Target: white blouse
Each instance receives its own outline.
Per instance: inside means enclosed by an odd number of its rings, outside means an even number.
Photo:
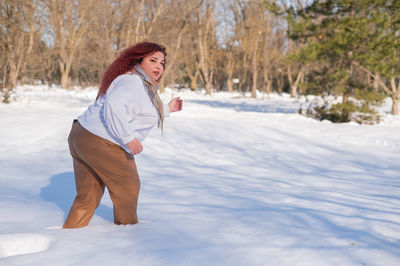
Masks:
[[[129,149],[125,144],[136,138],[141,142],[144,140],[151,130],[158,122],[158,114],[148,95],[147,91],[140,77],[136,74],[124,74],[119,76],[113,81],[108,89],[106,94],[100,97],[81,115],[78,118],[79,123],[88,131],[96,135],[119,145],[126,151],[130,153]],[[164,115],[166,118],[169,114],[169,108],[167,104],[164,104]]]

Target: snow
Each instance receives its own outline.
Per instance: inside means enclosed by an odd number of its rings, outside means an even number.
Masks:
[[[96,96],[96,88],[63,90],[55,86],[18,86],[12,104],[0,104],[0,261],[1,265],[247,265],[400,265],[400,166],[399,161],[400,139],[400,117],[390,115],[390,100],[381,109],[384,120],[378,125],[339,124],[307,118],[297,113],[298,108],[307,101],[305,97],[295,100],[286,95],[260,95],[256,100],[241,94],[215,93],[208,97],[201,92],[169,90],[162,94],[164,101],[179,95],[184,101],[184,111],[172,114],[165,124],[164,135],[156,128],[144,142],[144,151],[136,159],[142,183],[138,207],[139,225],[118,226],[113,224],[112,203],[107,192],[88,227],[68,230],[60,229],[75,196],[72,163],[66,141],[73,119],[85,110]]]

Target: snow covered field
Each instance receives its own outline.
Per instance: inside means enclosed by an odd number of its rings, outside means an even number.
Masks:
[[[155,128],[144,143],[144,151],[136,159],[142,184],[138,207],[139,225],[113,226],[112,204],[107,192],[89,226],[81,229],[67,230],[60,229],[75,196],[73,170],[66,139],[73,119],[87,108],[96,95],[96,90],[68,91],[42,86],[20,86],[15,95],[16,101],[8,105],[0,104],[0,265],[183,265],[400,265],[400,117],[389,116],[390,102],[382,108],[385,120],[379,125],[338,124],[317,121],[296,114],[302,100],[296,101],[286,96],[273,95],[264,99],[250,99],[238,94],[217,93],[211,96],[185,91],[168,91],[162,95],[163,100],[179,95],[184,101],[184,111],[172,114],[165,124],[164,135]]]

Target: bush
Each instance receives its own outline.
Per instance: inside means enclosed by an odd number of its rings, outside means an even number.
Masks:
[[[370,106],[370,102],[349,100],[348,102],[344,103],[332,103],[326,100],[321,104],[315,101],[311,103],[305,111],[300,107],[299,113],[319,120],[328,120],[335,123],[343,123],[352,121],[361,124],[374,124],[379,123],[380,119],[380,115]]]

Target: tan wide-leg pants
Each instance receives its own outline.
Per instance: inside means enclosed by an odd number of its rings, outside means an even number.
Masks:
[[[133,224],[138,222],[136,211],[140,186],[140,182],[135,162],[133,156],[125,152],[120,146],[93,134],[85,129],[75,119],[68,140],[70,152],[73,158],[73,162],[77,194],[63,227],[64,228],[76,228],[88,225],[103,195],[105,186],[108,188],[113,205],[115,224]]]

